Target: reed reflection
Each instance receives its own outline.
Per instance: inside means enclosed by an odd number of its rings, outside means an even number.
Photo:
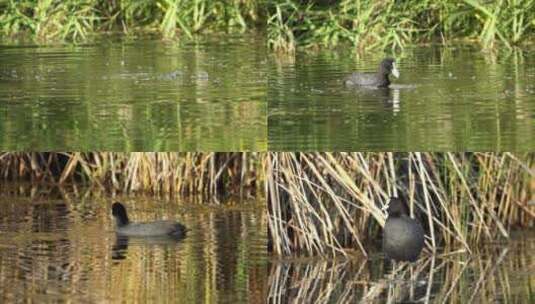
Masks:
[[[385,260],[378,254],[368,259],[359,257],[326,260],[304,258],[291,260],[273,261],[270,266],[269,288],[268,295],[269,303],[431,303],[460,302],[464,301],[480,303],[502,301],[522,302],[530,298],[530,291],[533,287],[533,281],[529,279],[530,274],[525,270],[533,266],[529,261],[530,252],[535,246],[535,239],[532,235],[527,237],[521,236],[508,245],[489,245],[472,255],[459,251],[441,255],[426,253],[414,263],[392,263]]]

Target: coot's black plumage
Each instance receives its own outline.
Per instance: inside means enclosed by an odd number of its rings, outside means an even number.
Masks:
[[[384,227],[383,244],[383,249],[387,258],[396,260],[397,261],[414,261],[416,260],[424,245],[424,232],[419,220],[408,217],[408,212],[406,204],[399,198],[392,198],[387,208],[388,216]]]
[[[118,235],[138,237],[170,236],[177,238],[184,238],[187,230],[185,226],[177,222],[171,221],[158,221],[142,223],[133,223],[129,221],[125,207],[119,202],[117,202],[112,205],[112,215],[114,216],[116,223],[116,232]]]
[[[397,79],[399,76],[399,72],[395,64],[395,60],[391,58],[385,58],[380,64],[376,73],[369,73],[355,72],[345,79],[345,84],[349,86],[357,86],[380,87],[388,87],[390,84],[389,74],[392,73]]]

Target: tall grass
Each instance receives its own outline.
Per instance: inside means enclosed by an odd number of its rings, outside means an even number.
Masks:
[[[268,45],[273,49],[283,51],[292,51],[299,45],[310,47],[319,46],[333,46],[347,42],[357,49],[364,50],[379,48],[401,48],[410,43],[435,41],[444,42],[459,39],[477,40],[484,48],[493,48],[498,42],[508,48],[531,38],[535,30],[535,0],[516,0],[482,1],[473,0],[455,1],[430,0],[420,1],[415,0],[405,1],[378,1],[366,0],[362,1],[346,0],[337,1],[319,0],[268,0]]]
[[[55,183],[59,184],[74,183],[82,183],[124,193],[139,192],[181,194],[203,194],[214,196],[231,194],[236,195],[242,194],[246,190],[254,191],[258,190],[263,191],[264,185],[264,176],[262,168],[262,154],[254,153],[114,153],[102,152],[44,153],[33,152],[29,153],[0,153],[0,176],[4,181],[15,181],[28,180],[34,183]]]
[[[101,32],[119,31],[128,34],[147,32],[155,33],[167,38],[182,36],[192,37],[196,33],[215,30],[220,31],[242,31],[264,25],[262,0],[234,0],[226,1],[204,0],[171,0],[141,1],[129,0],[107,1],[92,0],[82,1],[75,0],[53,1],[23,0],[19,1],[0,1],[0,36],[17,36],[23,34],[29,35],[39,41],[61,40],[76,41],[86,40],[90,34]]]
[[[312,46],[334,46],[342,42],[349,43],[358,49],[387,48],[400,48],[409,43],[425,41],[448,41],[461,38],[479,41],[485,48],[492,48],[497,42],[510,48],[530,38],[535,31],[535,0],[511,0],[489,1],[468,0],[460,1],[426,0],[395,1],[349,0],[334,1],[326,0],[166,0],[146,1],[124,0],[109,1],[89,0],[43,1],[31,0],[11,1],[0,1],[0,35],[10,37],[26,34],[41,41],[59,40],[78,41],[86,40],[92,34],[102,32],[122,32],[128,34],[155,33],[165,38],[180,37],[192,37],[197,33],[209,31],[242,31],[255,28],[268,28],[268,44],[272,49],[293,51],[297,45]]]
[[[498,237],[507,238],[512,226],[532,226],[535,218],[533,190],[535,154],[531,153],[521,155],[485,153],[414,153],[402,154],[384,153],[270,153],[268,159],[267,178],[269,218],[272,251],[279,255],[303,254],[308,255],[346,255],[355,249],[366,255],[364,243],[367,239],[378,239],[385,221],[385,215],[381,209],[392,196],[405,196],[409,202],[411,214],[419,218],[426,230],[428,250],[435,251],[439,245],[471,251],[481,242],[493,240]]]

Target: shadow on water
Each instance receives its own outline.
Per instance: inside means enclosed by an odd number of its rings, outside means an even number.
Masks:
[[[157,246],[166,247],[172,250],[179,250],[176,248],[185,238],[184,236],[180,237],[167,236],[145,237],[133,237],[118,235],[115,236],[115,241],[112,248],[112,252],[111,256],[113,260],[123,260],[127,258],[129,244],[135,246]]]
[[[300,259],[277,261],[273,260],[270,266],[269,289],[269,303],[432,303],[456,302],[479,303],[508,302],[513,303],[530,303],[535,296],[535,279],[533,275],[534,266],[532,256],[535,249],[535,230],[516,234],[507,244],[488,244],[473,254],[455,252],[434,255],[424,254],[414,263],[387,263],[381,255],[376,255],[368,259],[355,258],[339,260]]]
[[[199,203],[196,198],[166,198],[151,196],[108,196],[95,190],[79,188],[74,191],[64,189],[57,191],[46,188],[7,187],[3,184],[0,201],[0,302],[88,302],[92,303],[115,302],[163,302],[173,299],[187,303],[211,302],[260,303],[266,299],[267,273],[266,243],[267,239],[267,219],[263,200],[229,198],[221,201],[219,205]],[[147,238],[119,237],[114,233],[114,224],[111,214],[111,203],[115,200],[124,201],[129,207],[129,216],[133,221],[176,220],[184,224],[188,229],[187,237],[178,240],[166,237]]]

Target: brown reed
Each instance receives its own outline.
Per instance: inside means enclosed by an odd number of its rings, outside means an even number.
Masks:
[[[498,237],[508,238],[511,227],[533,227],[535,210],[530,203],[534,201],[534,153],[519,154],[507,153],[387,153],[270,153],[268,159],[267,184],[271,249],[276,255],[347,255],[355,248],[366,255],[363,242],[368,239],[377,239],[381,232],[380,226],[384,225],[385,215],[381,209],[391,197],[401,195],[407,198],[412,215],[418,217],[427,231],[427,248],[434,252],[439,245],[454,248],[461,247],[470,253],[478,243],[493,240]]]
[[[61,152],[53,153],[21,152],[19,153],[0,153],[0,178],[6,181],[17,181],[26,180],[35,183],[51,183],[56,184],[83,183],[125,193],[137,192],[191,194],[221,195],[242,193],[246,189],[263,191],[264,176],[262,168],[262,155],[257,153],[157,153],[153,152],[147,153],[83,152]]]

